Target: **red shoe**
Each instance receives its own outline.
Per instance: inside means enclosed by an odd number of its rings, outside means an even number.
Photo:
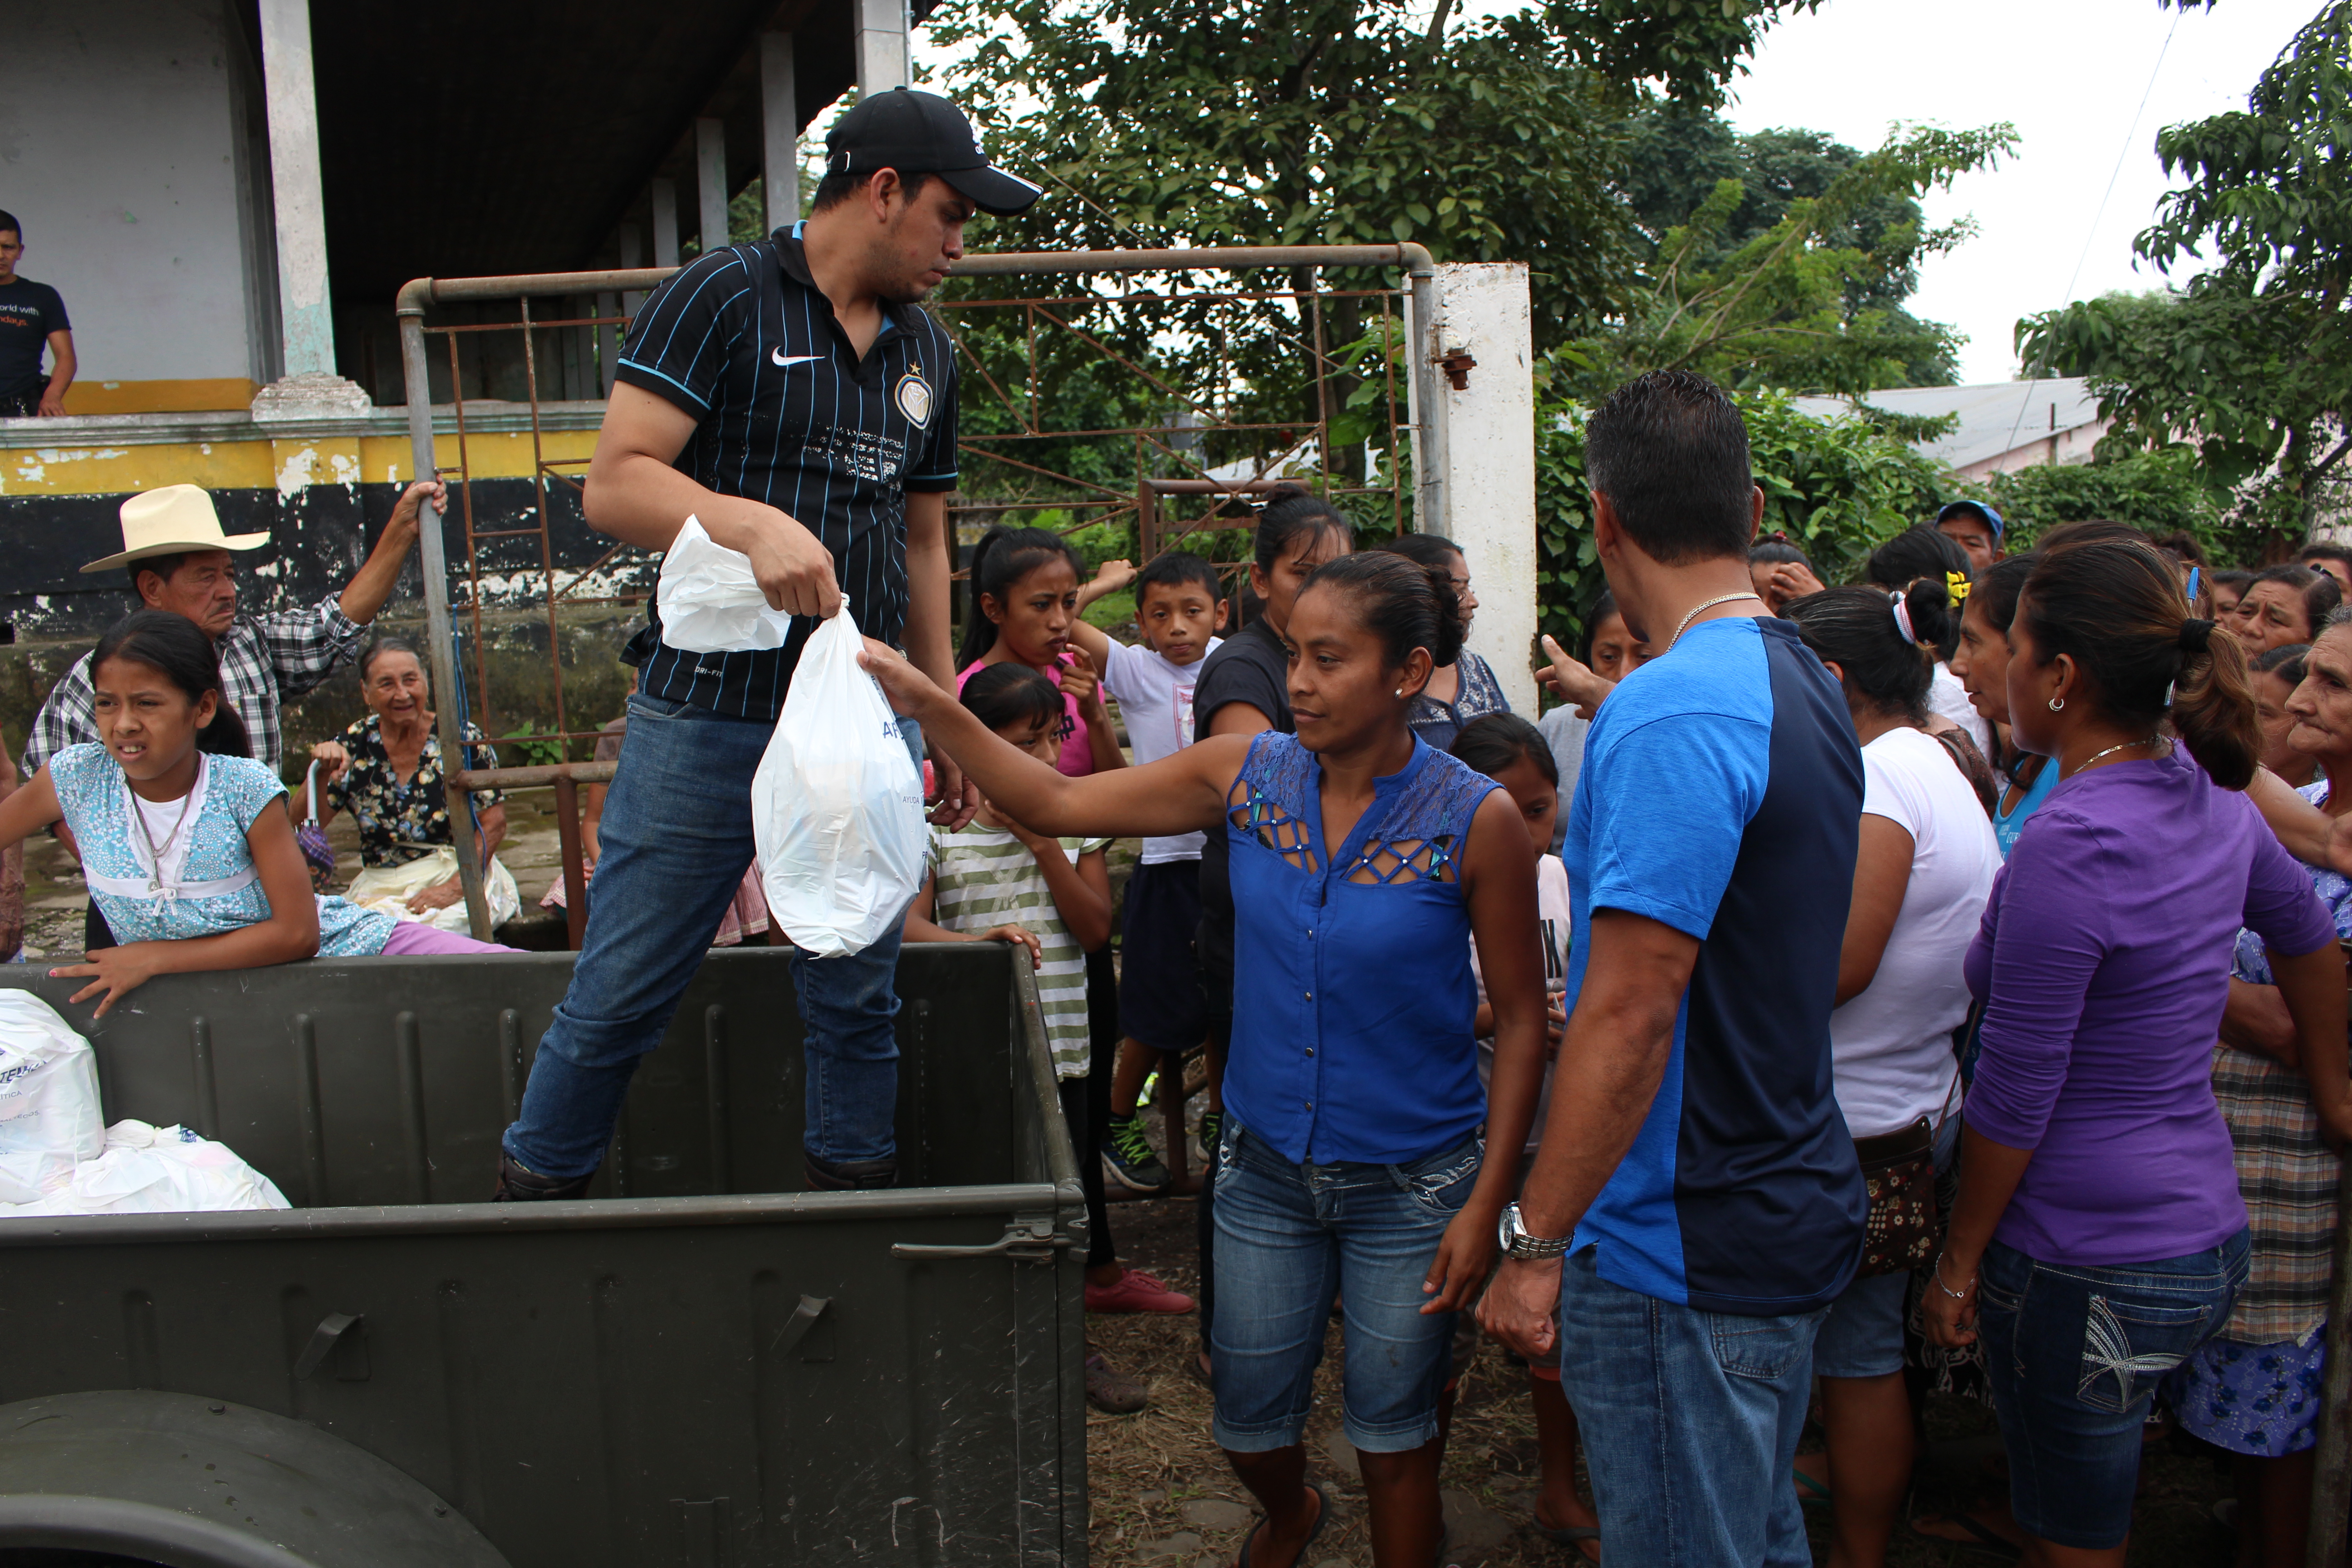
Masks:
[[[1141,1270],[1129,1268],[1116,1283],[1106,1285],[1087,1284],[1085,1289],[1085,1310],[1092,1313],[1150,1313],[1181,1314],[1194,1310],[1195,1302],[1192,1297],[1167,1289],[1159,1279]]]

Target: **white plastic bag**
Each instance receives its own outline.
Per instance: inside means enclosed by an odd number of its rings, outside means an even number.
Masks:
[[[920,887],[928,853],[921,776],[878,683],[856,662],[863,645],[845,595],[838,615],[820,624],[803,647],[775,729],[751,784],[755,838],[772,921],[796,946],[820,957],[861,952],[890,930]]]
[[[61,1181],[51,1182],[36,1200],[0,1206],[0,1218],[75,1215],[200,1212],[290,1208],[289,1203],[271,1182],[226,1147],[181,1126],[160,1128],[128,1119],[105,1131],[103,1153],[74,1165]]]
[[[658,577],[656,599],[664,644],[685,652],[712,653],[776,648],[786,641],[792,616],[771,606],[760,587],[747,555],[712,542],[696,516],[689,516],[664,557]]]
[[[97,1068],[89,1043],[40,997],[20,989],[0,989],[0,1155],[61,1156],[68,1161],[97,1157],[104,1147],[105,1135]]]

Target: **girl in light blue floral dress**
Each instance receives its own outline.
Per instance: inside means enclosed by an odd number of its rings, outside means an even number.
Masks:
[[[95,712],[103,742],[68,746],[0,805],[0,849],[60,820],[74,835],[91,896],[121,943],[51,973],[93,978],[71,1001],[99,997],[98,1017],[155,973],[259,967],[310,957],[506,950],[439,932],[313,894],[288,812],[276,805],[286,788],[268,767],[247,757],[243,723],[221,698],[216,653],[199,627],[177,614],[149,610],[130,616],[109,631],[91,659]]]

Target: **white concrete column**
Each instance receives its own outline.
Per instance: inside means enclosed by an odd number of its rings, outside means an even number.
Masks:
[[[256,417],[309,417],[368,409],[366,392],[336,374],[332,313],[323,213],[322,179],[308,0],[260,0],[259,12],[274,206],[283,379],[262,390],[253,405]]]
[[[1532,717],[1537,704],[1531,661],[1538,623],[1537,599],[1538,546],[1531,306],[1526,263],[1444,264],[1437,268],[1439,336],[1445,354],[1465,352],[1477,363],[1466,372],[1466,387],[1455,390],[1445,374],[1433,377],[1445,418],[1444,490],[1446,516],[1420,521],[1423,529],[1442,533],[1462,547],[1479,600],[1470,647],[1488,659],[1516,711]]]
[[[771,32],[761,35],[760,68],[762,100],[762,159],[765,223],[771,232],[799,218],[798,125],[794,66],[794,39],[790,33]]]
[[[705,116],[695,121],[695,153],[700,247],[704,254],[725,247],[729,242],[727,162],[723,121]]]
[[[628,269],[639,268],[646,265],[645,250],[645,230],[632,221],[618,226],[617,235],[620,267]],[[642,306],[646,295],[640,290],[628,290],[616,296],[618,312],[633,319]],[[613,329],[614,343],[618,343],[625,335],[625,329],[616,327]]]
[[[657,177],[649,182],[652,232],[652,265],[656,267],[677,267],[680,259],[677,192],[674,181],[665,177]]]
[[[857,83],[861,97],[911,84],[908,14],[905,0],[857,0],[855,58]]]
[[[623,340],[622,328],[609,325],[596,329],[598,371],[601,395],[609,398],[615,380],[617,357]],[[622,294],[607,291],[594,297],[597,316],[607,317],[622,313]]]

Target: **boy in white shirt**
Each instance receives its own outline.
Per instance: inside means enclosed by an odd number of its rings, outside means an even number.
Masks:
[[[1144,838],[1141,859],[1126,889],[1120,994],[1121,1050],[1110,1093],[1110,1130],[1102,1148],[1107,1174],[1132,1191],[1160,1191],[1171,1175],[1146,1139],[1136,1102],[1159,1053],[1184,1051],[1205,1041],[1209,1020],[1193,945],[1202,913],[1198,882],[1202,835]],[[1132,573],[1139,627],[1150,647],[1128,647],[1081,619],[1073,622],[1070,637],[1101,671],[1102,690],[1118,700],[1137,765],[1157,761],[1193,742],[1193,688],[1228,610],[1215,568],[1199,556],[1173,552],[1152,560],[1137,574],[1124,563],[1108,563],[1091,588],[1113,589]]]

